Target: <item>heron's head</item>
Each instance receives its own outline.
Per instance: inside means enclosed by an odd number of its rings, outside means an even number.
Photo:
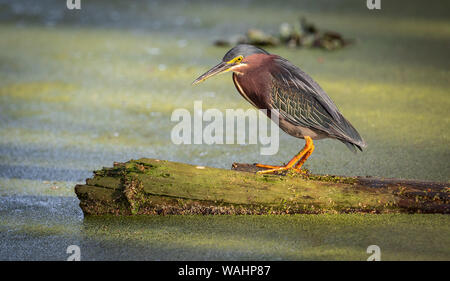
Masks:
[[[241,67],[242,67],[247,63],[243,60],[248,56],[256,54],[264,54],[268,55],[269,53],[262,49],[251,45],[245,44],[241,44],[234,47],[227,52],[220,63],[215,66],[199,77],[192,84],[197,84],[202,82],[207,79],[217,74],[224,73],[230,71],[237,71]]]

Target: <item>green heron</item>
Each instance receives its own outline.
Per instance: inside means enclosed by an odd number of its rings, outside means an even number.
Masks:
[[[292,168],[299,173],[302,166],[314,150],[313,140],[328,138],[333,138],[342,142],[355,153],[357,148],[362,151],[366,144],[355,128],[345,119],[331,99],[313,79],[299,68],[280,56],[269,54],[266,50],[250,45],[242,44],[234,47],[226,53],[221,62],[195,80],[192,84],[197,84],[217,74],[233,71],[233,81],[239,93],[250,103],[258,109],[265,109],[269,118],[273,114],[277,114],[280,129],[292,136],[305,139],[305,147],[284,166],[276,166],[259,164],[255,165],[267,169],[258,173],[272,173],[287,170]]]

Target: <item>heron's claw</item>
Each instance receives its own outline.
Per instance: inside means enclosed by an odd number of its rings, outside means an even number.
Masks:
[[[284,167],[282,166],[278,166],[268,165],[256,163],[257,164],[253,164],[257,167],[259,167],[269,169],[275,169]]]

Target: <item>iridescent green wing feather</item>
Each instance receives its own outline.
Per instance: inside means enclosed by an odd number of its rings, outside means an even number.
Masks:
[[[293,124],[319,131],[327,134],[344,142],[350,148],[354,150],[353,144],[360,149],[366,145],[357,131],[340,113],[335,105],[328,96],[314,80],[298,68],[283,58],[277,58],[274,62],[275,64],[271,71],[272,79],[271,89],[272,107],[280,112],[281,116]]]
[[[326,133],[331,133],[330,129],[330,125],[335,124],[335,122],[330,115],[318,101],[311,95],[310,95],[306,89],[300,89],[291,83],[286,81],[280,83],[279,81],[274,79],[272,84],[271,95],[273,108],[278,110],[284,118],[293,124],[322,131]]]

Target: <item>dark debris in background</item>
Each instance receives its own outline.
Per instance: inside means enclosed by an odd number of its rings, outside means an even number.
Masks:
[[[272,35],[258,29],[249,29],[245,35],[236,36],[228,40],[224,39],[219,39],[214,42],[214,46],[233,46],[239,44],[250,44],[260,46],[269,46],[273,47],[278,46],[286,46],[290,48],[299,48],[303,47],[310,48],[320,48],[326,50],[334,50],[339,49],[354,43],[354,40],[344,38],[340,33],[333,31],[321,31],[313,24],[309,22],[304,18],[301,19],[293,24],[286,23],[282,23],[279,28],[279,33],[276,35]]]

